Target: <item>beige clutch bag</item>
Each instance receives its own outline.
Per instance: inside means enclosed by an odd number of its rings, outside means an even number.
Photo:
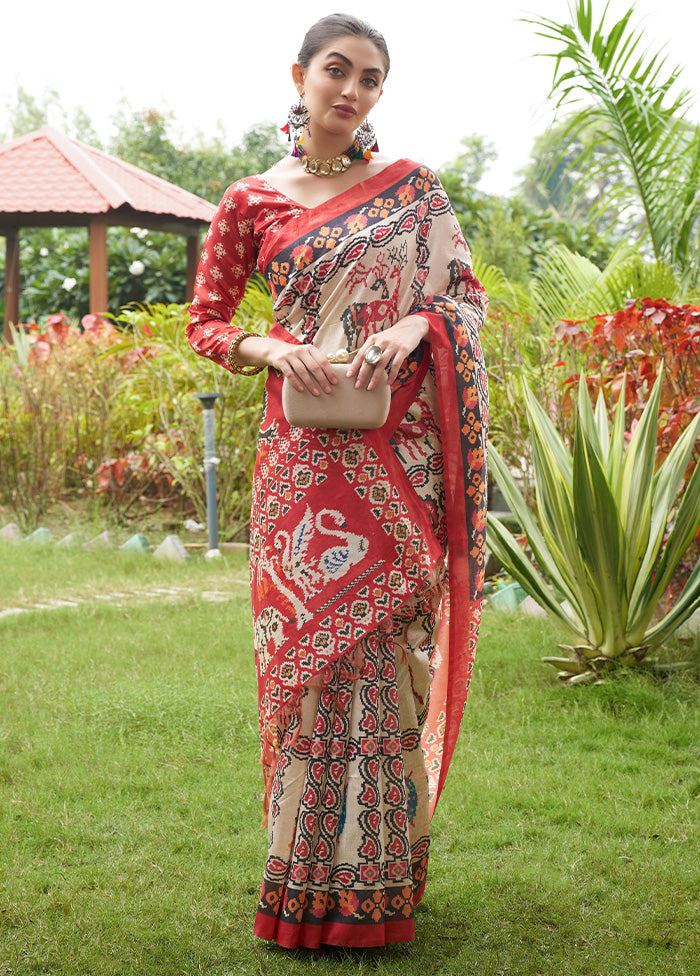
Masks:
[[[348,363],[331,364],[336,373],[339,382],[334,385],[330,394],[323,392],[318,396],[313,396],[307,389],[299,393],[285,377],[282,388],[282,405],[285,416],[290,426],[315,428],[358,429],[377,429],[386,422],[391,404],[391,394],[386,372],[382,370],[379,375],[377,385],[371,390],[355,388],[356,377],[348,378],[346,374]]]

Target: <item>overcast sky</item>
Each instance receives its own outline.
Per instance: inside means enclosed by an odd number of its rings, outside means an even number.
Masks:
[[[82,105],[102,139],[110,135],[110,120],[123,96],[133,109],[153,108],[175,114],[177,140],[215,135],[219,123],[233,142],[252,124],[264,121],[282,122],[295,95],[289,71],[307,27],[324,14],[340,9],[365,18],[386,35],[392,60],[391,71],[373,118],[382,151],[397,156],[410,156],[437,168],[460,152],[460,139],[475,132],[494,142],[499,155],[481,185],[488,192],[508,193],[517,181],[516,171],[527,163],[534,137],[544,131],[551,115],[547,97],[554,61],[534,55],[548,47],[521,18],[540,16],[566,21],[570,0],[357,0],[353,3],[282,0],[167,0],[120,0],[116,3],[99,3],[94,0],[18,0],[3,6],[0,66],[0,129],[6,128],[7,110],[18,84],[40,99],[47,88],[57,91],[69,114]],[[699,12],[689,0],[636,0],[634,21],[645,27],[647,45],[656,50],[664,46],[671,63],[684,65],[683,82],[696,95],[690,118],[700,122],[700,60],[697,55]],[[634,0],[610,0],[610,13],[618,17]],[[604,0],[593,0],[594,11],[602,12]]]

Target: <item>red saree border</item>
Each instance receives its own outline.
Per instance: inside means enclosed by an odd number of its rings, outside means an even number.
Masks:
[[[274,255],[292,244],[304,234],[345,212],[354,210],[366,203],[371,196],[384,189],[394,181],[402,178],[422,165],[408,158],[401,158],[390,164],[373,176],[368,177],[316,207],[308,208],[293,199],[261,175],[254,177],[267,188],[287,201],[293,209],[297,208],[302,211],[302,215],[289,222],[274,238],[270,239],[268,246],[263,245],[258,256],[258,267],[261,271],[267,266]]]
[[[474,655],[470,648],[472,611],[468,554],[470,542],[467,521],[462,461],[462,449],[459,424],[454,424],[454,418],[460,416],[457,387],[454,379],[455,373],[453,350],[446,335],[443,317],[438,312],[421,312],[428,319],[439,406],[444,465],[445,502],[448,543],[448,573],[450,598],[448,672],[438,680],[446,681],[445,712],[445,727],[442,758],[436,793],[431,801],[431,816],[434,811],[443,788],[458,736],[465,705]]]
[[[266,941],[274,941],[282,947],[291,949],[299,947],[317,949],[324,945],[354,948],[371,948],[382,947],[388,943],[409,942],[415,939],[415,918],[403,920],[390,920],[382,924],[374,923],[366,925],[327,923],[316,925],[305,922],[298,924],[290,923],[266,916],[257,915],[254,927],[254,935]]]

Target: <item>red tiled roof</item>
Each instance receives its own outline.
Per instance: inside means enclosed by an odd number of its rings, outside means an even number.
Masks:
[[[139,168],[68,137],[49,127],[43,128],[0,146],[0,215],[40,213],[45,214],[98,214],[117,210],[146,215],[161,215],[165,217],[210,222],[217,208],[211,203]]]

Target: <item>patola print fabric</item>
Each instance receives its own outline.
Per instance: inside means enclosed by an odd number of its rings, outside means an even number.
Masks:
[[[224,366],[235,329],[229,322],[255,269],[266,277],[274,300],[273,336],[295,343],[313,343],[326,354],[356,350],[366,338],[415,311],[429,320],[429,337],[408,360],[393,387],[391,412],[383,429],[372,431],[291,428],[281,408],[281,376],[269,370],[254,478],[251,523],[251,578],[263,767],[270,844],[255,932],[284,945],[376,945],[413,938],[413,908],[424,892],[429,846],[429,824],[456,742],[474,658],[481,607],[486,515],[485,453],[488,416],[485,371],[478,336],[486,310],[485,294],[472,272],[468,248],[440,183],[428,168],[404,159],[317,208],[303,208],[257,175],[236,183],[226,192],[205,242],[187,334],[194,349]]]

